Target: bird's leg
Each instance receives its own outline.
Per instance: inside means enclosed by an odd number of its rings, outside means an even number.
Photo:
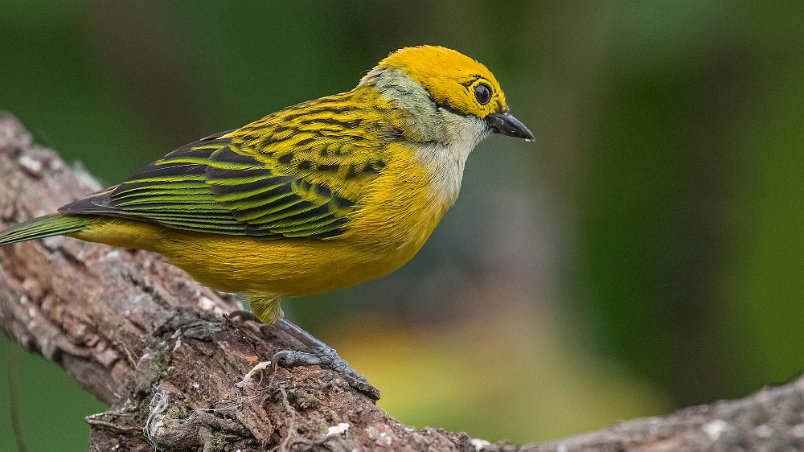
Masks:
[[[263,323],[263,334],[274,331],[292,339],[307,350],[303,351],[290,349],[281,350],[273,355],[271,361],[277,365],[288,367],[307,365],[322,365],[327,366],[341,374],[350,386],[375,400],[379,400],[379,391],[368,383],[367,379],[353,369],[330,347],[303,329],[283,317],[280,298],[272,295],[258,294],[250,294],[248,302],[253,312],[241,311],[236,311],[230,314],[230,318],[235,318]]]
[[[378,389],[369,384],[366,378],[350,367],[347,362],[338,355],[335,350],[322,342],[309,333],[285,318],[282,318],[268,328],[283,332],[308,349],[308,351],[289,350],[282,350],[274,354],[272,362],[288,367],[303,365],[325,365],[342,374],[349,385],[373,399],[378,400],[380,395]]]

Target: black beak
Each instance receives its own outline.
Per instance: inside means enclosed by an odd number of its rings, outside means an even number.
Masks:
[[[488,114],[485,119],[487,125],[492,132],[499,134],[530,140],[534,139],[532,132],[521,122],[509,113],[506,112]]]

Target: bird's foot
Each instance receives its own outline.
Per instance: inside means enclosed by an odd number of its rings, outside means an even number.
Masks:
[[[380,396],[379,390],[370,384],[367,379],[349,366],[348,363],[339,356],[334,349],[321,343],[321,346],[312,347],[309,352],[288,349],[279,351],[273,355],[272,362],[276,365],[281,365],[285,367],[292,367],[308,365],[319,365],[326,366],[341,374],[344,380],[354,389],[368,396],[373,400],[379,400]]]
[[[379,390],[370,384],[366,378],[349,366],[347,362],[338,355],[336,351],[288,320],[283,318],[272,325],[260,325],[264,336],[273,335],[278,332],[283,332],[285,337],[289,337],[308,350],[304,351],[289,349],[281,350],[273,355],[271,362],[284,367],[290,367],[316,365],[326,366],[341,374],[349,386],[375,400],[379,400],[380,396]],[[261,323],[253,313],[246,311],[238,310],[229,314],[228,318],[236,321]]]

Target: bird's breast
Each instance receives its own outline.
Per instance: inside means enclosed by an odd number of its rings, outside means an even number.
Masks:
[[[392,270],[413,257],[426,241],[456,197],[460,182],[446,182],[442,179],[447,176],[441,170],[420,159],[415,148],[403,145],[394,145],[388,149],[387,168],[367,188],[349,224],[349,232],[343,237],[357,246],[373,250],[379,261],[390,265]],[[448,186],[448,191],[443,190]]]

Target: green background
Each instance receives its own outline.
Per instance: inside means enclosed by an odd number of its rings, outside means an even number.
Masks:
[[[664,414],[680,406],[744,395],[766,384],[793,379],[804,367],[804,59],[804,3],[719,1],[635,2],[418,1],[414,2],[12,1],[0,0],[0,109],[15,113],[41,142],[111,184],[185,142],[241,125],[290,104],[349,89],[382,57],[399,47],[428,43],[453,47],[485,63],[501,81],[514,114],[536,133],[534,144],[495,136],[480,145],[467,164],[461,198],[419,255],[401,270],[380,280],[331,294],[286,302],[288,314],[334,347],[383,391],[381,406],[404,422],[460,430],[490,440],[537,441],[573,434],[632,417]],[[81,417],[105,409],[52,364],[22,351],[17,371],[24,437],[31,450],[80,450],[86,447],[89,429]],[[0,451],[14,448],[8,413],[8,387],[0,384]]]

